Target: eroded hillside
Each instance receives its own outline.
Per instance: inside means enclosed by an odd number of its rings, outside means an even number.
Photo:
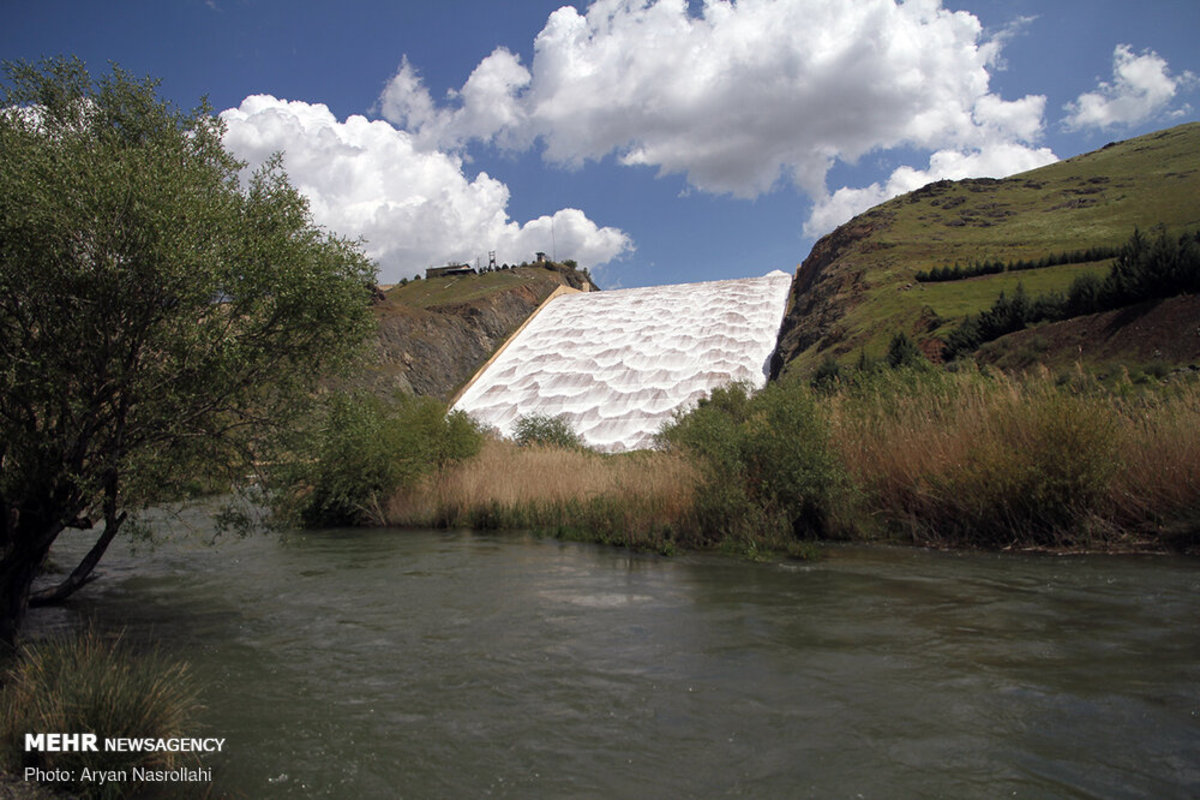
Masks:
[[[989,307],[1001,291],[1013,292],[1019,283],[1028,293],[1064,290],[1080,272],[1105,273],[1112,259],[1072,263],[936,283],[917,282],[917,272],[983,261],[1020,262],[1093,247],[1117,248],[1136,228],[1149,229],[1161,224],[1173,232],[1200,228],[1200,122],[1105,146],[1099,150],[1009,178],[937,182],[870,209],[820,240],[798,270],[772,369],[774,376],[808,374],[827,356],[850,361],[861,352],[880,356],[898,331],[913,337],[927,354],[937,358],[944,336],[967,315]]]
[[[588,279],[586,274],[565,265],[549,264],[480,274],[419,280],[389,289],[375,306],[380,325],[378,386],[448,400],[555,289],[561,286],[582,289]]]

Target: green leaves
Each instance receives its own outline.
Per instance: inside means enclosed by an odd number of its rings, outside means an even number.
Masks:
[[[35,527],[70,520],[103,502],[132,506],[173,494],[181,486],[217,473],[241,479],[276,451],[277,434],[301,416],[320,379],[346,369],[361,352],[375,321],[369,307],[375,269],[357,245],[314,225],[304,198],[288,181],[280,159],[272,160],[242,188],[239,163],[221,145],[223,126],[205,105],[185,114],[155,97],[155,80],[134,78],[118,68],[94,81],[78,59],[5,65],[8,79],[0,96],[0,319],[0,439],[6,443],[0,466],[0,511]]]
[[[521,446],[538,446],[577,450],[586,450],[587,446],[565,417],[539,414],[531,414],[519,418],[514,425],[514,440]]]
[[[388,399],[363,391],[327,395],[312,420],[313,426],[290,455],[273,470],[271,484],[276,513],[285,520],[293,520],[310,527],[353,525],[384,520],[383,506],[398,489],[413,487],[419,479],[446,465],[473,456],[479,451],[483,437],[476,425],[463,412],[448,413],[436,400],[399,395]]]
[[[1161,225],[1155,238],[1150,239],[1138,229],[1122,247],[1104,279],[1089,273],[1076,276],[1065,296],[1055,291],[1028,300],[1020,283],[1011,299],[1001,292],[993,306],[977,315],[969,316],[947,336],[943,356],[948,360],[972,352],[985,343],[1043,320],[1056,321],[1115,309],[1152,299],[1164,298],[1197,291],[1200,287],[1200,232],[1186,232],[1172,239]],[[1082,257],[1105,251],[1082,251]]]
[[[753,397],[745,385],[735,384],[717,389],[689,413],[678,416],[659,433],[662,445],[691,454],[700,466],[703,484],[696,498],[697,525],[715,539],[757,539],[764,536],[782,539],[825,532],[833,499],[844,483],[843,473],[832,452],[828,427],[823,413],[807,386],[771,384]]]

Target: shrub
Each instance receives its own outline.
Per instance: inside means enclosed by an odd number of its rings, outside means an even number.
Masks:
[[[1100,305],[1102,289],[1102,280],[1097,276],[1091,273],[1086,273],[1076,277],[1069,287],[1065,304],[1065,312],[1067,316],[1078,316],[1093,313],[1099,309]]]
[[[94,782],[78,780],[81,768],[131,771],[134,766],[158,771],[198,765],[193,755],[168,751],[140,752],[105,751],[102,746],[98,752],[24,752],[24,735],[29,732],[95,733],[100,740],[110,737],[167,738],[197,735],[194,718],[200,707],[196,688],[184,663],[171,661],[156,653],[135,654],[119,640],[90,631],[71,639],[53,640],[22,648],[4,676],[4,689],[1,695],[3,755],[7,768],[15,771],[25,767],[67,770],[78,778],[69,788],[87,798],[113,798],[145,791],[148,787],[132,782]]]
[[[891,341],[885,359],[890,367],[895,368],[918,365],[925,361],[924,356],[912,339],[902,332],[898,332]]]
[[[832,355],[827,355],[815,371],[810,381],[810,385],[815,389],[819,389],[823,391],[831,391],[841,382],[843,375],[841,366]]]
[[[1114,308],[1156,298],[1168,297],[1200,289],[1200,232],[1182,234],[1176,239],[1169,238],[1164,227],[1159,226],[1157,237],[1150,238],[1136,230],[1128,242],[1123,246],[1101,288],[1101,302],[1105,308]]]
[[[742,460],[740,426],[745,421],[750,389],[740,383],[716,389],[688,413],[678,415],[660,431],[659,442],[668,449],[681,452],[698,466],[700,477],[693,508],[695,530],[702,542],[715,543],[727,538],[739,538],[753,534],[755,529],[762,526],[761,511],[753,503],[748,493],[746,467]]]
[[[712,541],[765,542],[774,547],[797,537],[827,532],[833,499],[843,483],[842,471],[831,450],[827,421],[808,386],[771,384],[752,398],[746,385],[737,384],[717,389],[689,413],[677,415],[659,434],[660,442],[669,449],[679,449],[696,460],[702,478],[694,506],[697,528]]]
[[[383,503],[398,490],[414,484],[423,476],[447,464],[470,457],[479,451],[483,437],[475,423],[461,411],[447,414],[443,406],[433,399],[399,395],[386,399],[363,391],[330,395],[308,439],[300,444],[294,459],[276,469],[273,484],[277,515],[309,527],[380,523],[383,519]]]
[[[1164,298],[1200,290],[1200,232],[1185,233],[1172,240],[1160,226],[1157,237],[1150,239],[1137,230],[1121,248],[1107,276],[1102,279],[1087,273],[1076,277],[1064,295],[1055,291],[1029,300],[1019,283],[1013,298],[1007,298],[1002,291],[993,306],[977,315],[968,315],[959,327],[948,333],[944,350],[945,360],[974,351],[982,344],[1038,321],[1057,321],[1081,315],[1106,311],[1152,299]],[[1080,259],[1108,252],[1099,249],[1079,252]]]
[[[773,383],[753,399],[752,413],[742,425],[742,457],[746,466],[750,495],[771,514],[780,516],[792,534],[802,536],[827,533],[833,497],[843,481],[841,469],[832,452],[828,425],[823,411],[812,394],[801,387],[785,388]]]
[[[563,415],[554,416],[533,414],[520,417],[516,422],[514,428],[514,440],[521,446],[535,446],[582,450],[588,448],[583,440]]]

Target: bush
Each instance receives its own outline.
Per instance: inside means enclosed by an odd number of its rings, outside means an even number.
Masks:
[[[1065,304],[1065,312],[1067,316],[1080,316],[1093,313],[1100,308],[1102,289],[1102,281],[1097,275],[1086,273],[1075,278],[1069,287]]]
[[[762,525],[761,512],[753,503],[748,493],[746,467],[742,460],[740,426],[746,421],[750,390],[745,385],[734,384],[717,388],[688,413],[678,415],[659,432],[659,444],[670,450],[678,450],[695,463],[700,473],[699,486],[693,506],[694,526],[702,542],[712,544],[727,538],[739,538],[752,535]]]
[[[521,446],[535,446],[582,450],[588,448],[583,440],[563,415],[555,416],[533,414],[520,417],[516,422],[514,428],[514,440]]]
[[[1088,273],[1075,278],[1065,296],[1054,291],[1028,300],[1020,283],[1011,299],[1001,292],[993,306],[977,315],[968,315],[960,326],[948,334],[944,351],[945,360],[972,352],[985,343],[1040,321],[1057,321],[1077,316],[1111,310],[1153,299],[1165,298],[1200,290],[1200,232],[1185,233],[1172,240],[1160,226],[1157,237],[1150,239],[1137,230],[1121,248],[1107,276],[1102,279]],[[1081,259],[1093,251],[1081,251]]]
[[[78,778],[82,767],[94,770],[130,770],[135,766],[159,771],[200,766],[194,755],[167,751],[141,752],[100,751],[96,752],[24,752],[24,734],[31,732],[95,733],[100,741],[108,737],[167,738],[197,735],[194,719],[200,707],[196,688],[185,663],[173,662],[156,653],[135,654],[117,638],[106,638],[91,630],[73,639],[54,640],[23,648],[5,675],[1,697],[3,755],[6,767],[15,772],[26,767],[67,770]],[[148,787],[131,782],[91,782],[78,780],[67,787],[56,783],[55,788],[68,788],[87,798],[112,798],[144,792]]]
[[[1137,230],[1123,247],[1102,285],[1100,302],[1106,308],[1115,308],[1151,299],[1168,297],[1200,290],[1200,232],[1182,234],[1176,239],[1169,238],[1164,227],[1159,227],[1157,237],[1149,238]]]
[[[919,365],[926,360],[923,354],[912,340],[904,332],[899,332],[891,340],[888,351],[885,357],[886,363],[892,368],[909,367]]]
[[[773,383],[753,399],[752,413],[742,426],[742,457],[747,469],[750,495],[771,514],[779,516],[794,536],[827,534],[835,491],[843,484],[842,471],[831,450],[829,429],[823,412],[813,395],[802,387],[785,388]]]
[[[312,527],[382,523],[383,505],[397,490],[413,485],[423,476],[447,464],[473,456],[479,451],[483,436],[474,422],[462,412],[446,413],[444,406],[432,399],[398,395],[388,400],[366,392],[332,394],[327,400],[307,440],[300,443],[294,460],[278,468],[273,480],[276,511],[281,518]]]
[[[771,384],[752,398],[746,385],[736,384],[716,390],[689,413],[679,415],[660,432],[659,441],[666,447],[684,451],[696,460],[702,478],[695,502],[696,527],[712,542],[732,541],[754,545],[780,546],[799,537],[827,533],[834,496],[844,482],[843,473],[831,450],[828,427],[821,410],[808,386]]]
[[[810,382],[812,388],[828,392],[833,390],[843,379],[842,367],[832,355],[827,355],[814,372]]]

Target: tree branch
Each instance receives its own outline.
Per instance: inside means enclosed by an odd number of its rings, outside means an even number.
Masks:
[[[91,574],[127,516],[123,511],[120,515],[108,518],[103,533],[78,565],[66,579],[57,585],[31,594],[29,600],[29,607],[45,606],[60,603],[96,577]]]

